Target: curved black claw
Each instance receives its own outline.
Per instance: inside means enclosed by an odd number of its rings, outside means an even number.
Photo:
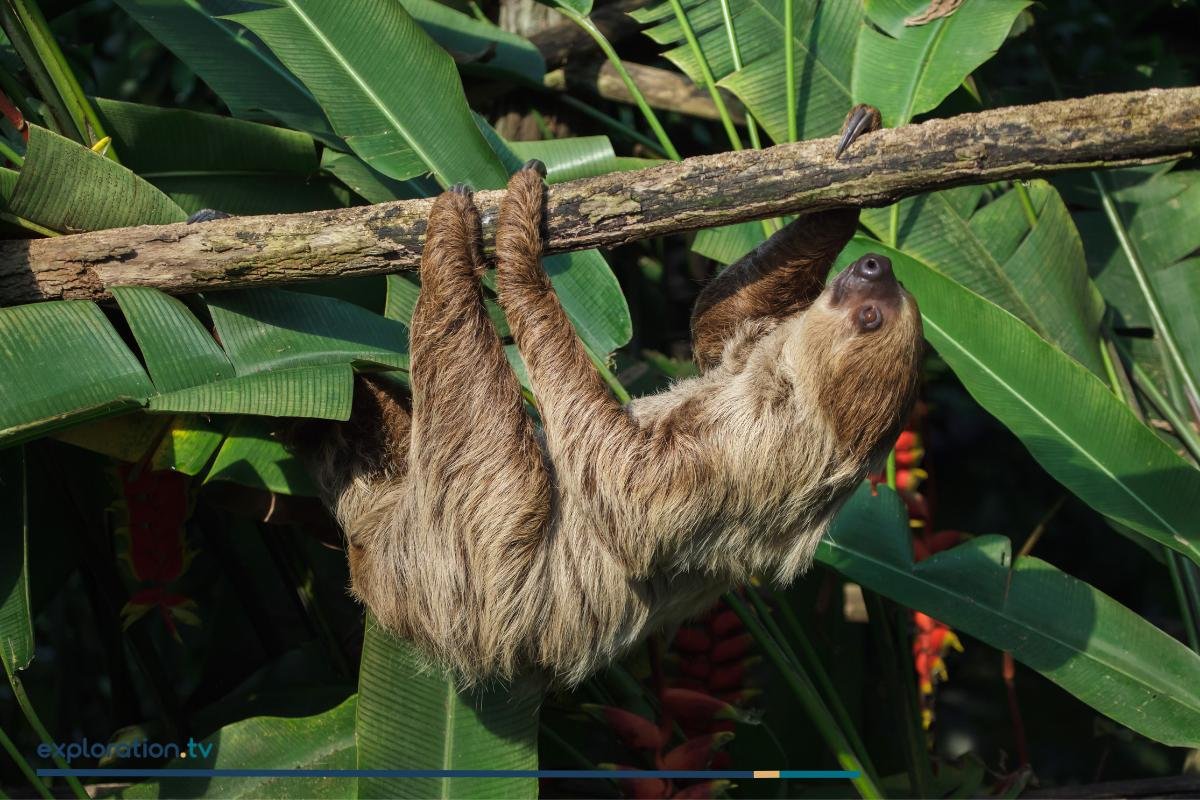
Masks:
[[[222,219],[231,218],[233,215],[223,211],[205,208],[198,211],[188,217],[185,224],[202,223]]]
[[[469,183],[457,183],[450,187],[449,191],[456,194],[469,198],[472,196],[473,190]]]
[[[837,160],[852,143],[864,134],[878,129],[882,123],[879,111],[870,105],[861,104],[854,107],[846,118],[841,136],[836,147],[834,156]]]
[[[547,168],[544,162],[536,158],[528,160],[523,166],[521,170],[534,170],[544,179],[547,175]]]

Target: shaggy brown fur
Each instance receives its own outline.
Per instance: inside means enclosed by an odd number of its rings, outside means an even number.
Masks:
[[[431,212],[412,333],[411,397],[382,378],[360,378],[353,419],[330,434],[315,454],[316,475],[349,540],[353,590],[385,627],[410,638],[469,682],[541,667],[558,683],[576,683],[654,630],[704,609],[718,594],[758,573],[785,582],[809,566],[818,540],[838,507],[891,442],[912,401],[921,342],[920,314],[881,256],[861,259],[822,292],[823,276],[855,228],[856,210],[829,211],[799,219],[712,283],[699,299],[694,322],[696,358],[704,374],[623,407],[612,397],[577,338],[539,262],[544,186],[539,172],[527,168],[513,176],[499,215],[497,245],[497,292],[530,377],[543,427],[539,433],[524,408],[519,386],[482,302],[479,216],[465,190],[443,193]]]

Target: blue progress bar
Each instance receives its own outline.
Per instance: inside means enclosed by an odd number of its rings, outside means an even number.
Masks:
[[[736,779],[741,780],[764,779],[845,780],[859,778],[860,771],[830,770],[387,770],[317,769],[149,769],[95,768],[67,769],[48,768],[36,770],[40,777],[119,778],[260,778],[283,777],[334,778],[560,778],[587,779],[630,779],[651,778],[674,779]]]

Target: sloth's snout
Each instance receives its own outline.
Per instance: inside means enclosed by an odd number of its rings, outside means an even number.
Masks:
[[[855,277],[868,281],[879,281],[889,279],[894,279],[890,260],[879,255],[868,254],[854,263],[851,268]]]
[[[847,295],[853,295],[859,298],[898,299],[900,295],[900,286],[895,277],[890,259],[881,255],[868,253],[849,265],[833,282],[833,304],[838,306]]]

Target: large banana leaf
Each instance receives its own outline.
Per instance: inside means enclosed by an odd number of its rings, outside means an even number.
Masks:
[[[702,0],[685,4],[687,16],[698,37],[701,49],[719,84],[739,97],[776,142],[786,141],[788,130],[784,47],[784,0],[731,0],[730,5],[738,46],[744,67],[736,73],[723,20],[720,0]],[[798,132],[802,140],[835,134],[851,106],[851,81],[855,44],[863,19],[860,2],[821,3],[816,0],[794,0],[795,25],[792,34],[796,56]],[[674,46],[663,54],[697,83],[703,86],[703,74],[668,1],[660,2],[632,13],[640,21],[654,24],[644,32],[658,43]]]
[[[1104,374],[1099,349],[1099,325],[1104,312],[1104,301],[1089,278],[1082,243],[1064,203],[1053,187],[1043,181],[1031,181],[1027,187],[1035,219],[1031,224],[1022,208],[1018,190],[1009,191],[980,206],[987,193],[982,187],[966,187],[923,195],[900,202],[896,243],[905,253],[1006,309],[1097,374]],[[860,218],[869,230],[882,241],[891,241],[891,220],[889,209],[867,209]]]
[[[246,416],[237,418],[217,453],[212,466],[204,477],[204,482],[226,481],[280,494],[314,496],[318,493],[304,466],[286,450],[283,445],[273,434],[271,426],[261,417]],[[348,393],[350,386],[350,376],[348,367],[321,367],[325,370],[343,369]]]
[[[138,407],[154,389],[146,373],[96,305],[81,301],[64,301],[0,309],[0,352],[4,358],[0,412],[0,436],[7,446],[74,423]]]
[[[188,213],[211,207],[234,214],[280,213],[347,206],[349,194],[320,174],[315,141],[310,135],[288,129],[181,109],[170,109],[97,98],[95,105],[125,165],[166,193]]]
[[[354,770],[355,754],[354,727],[357,698],[351,697],[337,707],[323,713],[306,717],[253,717],[226,726],[199,743],[193,757],[175,759],[167,764],[167,769],[336,770]],[[190,777],[145,781],[120,792],[115,796],[129,798],[171,798],[194,797],[248,798],[346,798],[352,783],[350,778],[304,777]]]
[[[1200,250],[1200,174],[1193,170],[1165,171],[1161,168],[1122,171],[1104,176],[1130,248],[1148,273],[1152,285],[1162,305],[1167,323],[1172,326],[1185,361],[1194,375],[1200,375],[1200,319],[1196,311],[1200,298],[1200,260],[1194,257]],[[1117,309],[1118,325],[1132,328],[1154,328],[1145,300],[1133,274],[1125,248],[1119,242],[1112,223],[1099,207],[1099,200],[1094,192],[1074,193],[1081,208],[1074,216],[1085,238],[1090,269],[1104,297]]]
[[[27,537],[27,508],[24,453],[21,447],[0,451],[0,509],[4,509],[0,522],[0,657],[6,674],[11,674],[26,667],[34,656],[34,642],[28,580]]]
[[[491,23],[476,19],[434,0],[400,0],[405,9],[434,40],[468,68],[515,77],[534,84],[541,84],[545,73],[545,63],[540,51],[528,40]]]
[[[542,695],[533,680],[521,680],[514,686],[460,692],[449,673],[427,664],[411,644],[391,637],[369,616],[362,655],[358,701],[357,746],[358,769],[410,769],[537,770],[538,709]],[[408,778],[404,779],[364,778],[359,781],[358,798],[491,798],[535,798],[538,790],[535,778]]]
[[[368,164],[393,179],[406,179],[430,170],[445,185],[462,182],[490,188],[502,186],[507,177],[480,134],[463,99],[463,88],[452,59],[413,19],[397,0],[357,0],[350,14],[341,0],[284,0],[280,6],[233,15],[233,19],[258,34],[319,101],[340,137]]]
[[[820,542],[817,558],[857,582],[914,609],[921,610],[1000,649],[1006,650],[1092,707],[1137,732],[1166,744],[1194,747],[1200,742],[1200,656],[1095,588],[1034,557],[1021,557],[1014,564],[1009,539],[999,536],[981,536],[914,564],[906,509],[893,492],[882,486],[876,498],[865,483],[836,519],[828,536]]]
[[[224,0],[118,0],[118,4],[152,35],[197,74],[225,103],[235,116],[261,119],[273,117],[296,129],[317,133],[328,132],[329,126],[322,111],[306,88],[240,25],[213,16],[253,8],[255,4]]]
[[[872,250],[889,256],[899,277],[920,303],[926,338],[955,372],[975,399],[1015,433],[1047,472],[1098,511],[1200,563],[1200,530],[1196,529],[1193,498],[1200,497],[1200,471],[1190,465],[1142,423],[1106,385],[1011,314],[961,286],[914,258],[858,235],[838,258],[843,265]]]
[[[77,143],[38,126],[31,125],[29,141],[24,163],[7,204],[10,213],[53,231],[71,233],[138,224],[159,224],[182,221],[187,217],[182,209],[158,189],[126,168]]]
[[[992,0],[964,3],[948,15],[920,25],[906,24],[905,20],[915,17],[930,6],[929,0],[865,0],[866,16],[870,23],[861,26],[855,51],[852,90],[854,102],[870,104],[880,109],[885,126],[894,127],[906,124],[919,114],[934,109],[974,70],[994,55],[1004,41],[1021,11],[1029,5],[1029,0]]]

